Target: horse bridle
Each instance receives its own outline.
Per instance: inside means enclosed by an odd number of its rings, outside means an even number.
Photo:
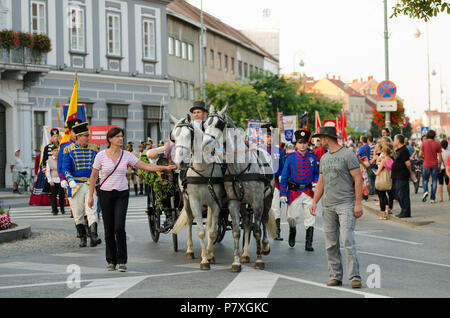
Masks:
[[[214,119],[212,118],[217,118],[218,120],[214,127],[212,128],[216,128],[223,132],[225,127],[227,126],[227,121],[215,112],[214,112],[209,115],[208,122],[212,120]],[[205,132],[204,135],[211,137],[214,140],[216,140],[216,136],[213,135]]]
[[[192,124],[191,123],[187,123],[184,119],[182,122],[176,125],[174,129],[179,128],[186,127],[189,129],[191,138],[191,148],[189,148],[183,145],[175,145],[175,149],[180,148],[182,148],[187,150],[192,153],[192,149],[191,149],[194,143],[194,128]],[[172,132],[170,132],[170,140],[175,143],[175,140],[172,134]]]

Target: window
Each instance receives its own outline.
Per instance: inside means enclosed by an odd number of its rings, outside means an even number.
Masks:
[[[43,126],[45,125],[45,112],[41,111],[35,111],[34,114],[34,148],[35,150],[40,149],[42,142],[43,142],[42,137]]]
[[[182,57],[183,59],[187,59],[187,43],[183,42],[182,43]]]
[[[214,68],[214,50],[210,49],[210,58],[209,56],[210,63],[210,67],[213,68]]]
[[[248,77],[248,64],[246,63],[244,63],[244,76],[245,78]]]
[[[182,98],[181,83],[180,81],[176,81],[176,88],[175,86],[176,93],[176,97],[178,98]]]
[[[242,77],[242,73],[243,75],[242,70],[242,61],[238,61],[238,75]]]
[[[235,61],[234,57],[231,57],[231,70],[232,74],[235,74]]]
[[[93,103],[84,103],[86,107],[86,114],[87,120],[89,125],[92,125],[93,111]]]
[[[188,99],[188,83],[184,82],[182,84],[183,99],[187,99],[186,100]]]
[[[36,33],[38,34],[43,33],[47,33],[46,30],[46,3],[43,1],[32,1],[31,4],[31,33]]]
[[[169,85],[169,89],[170,97],[173,97],[171,98],[175,97],[175,90],[174,83],[172,80]]]
[[[178,57],[182,56],[181,55],[181,45],[179,40],[177,38],[175,41],[175,55]]]
[[[217,66],[218,70],[221,70],[222,68],[221,59],[222,61],[221,57],[221,53],[219,51],[217,54]]]
[[[156,50],[155,25],[155,21],[152,19],[144,19],[143,22],[143,35],[144,53],[143,57],[147,59],[155,60],[156,58]]]
[[[84,12],[84,8],[78,7],[71,7],[70,10],[71,19],[70,22],[71,23],[70,28],[70,35],[71,51],[78,51],[85,52],[85,39]]]
[[[189,98],[190,100],[194,100],[195,96],[194,95],[195,89],[194,91],[194,86],[195,85],[191,84],[189,86]]]
[[[224,71],[227,72],[228,72],[228,57],[226,54],[224,57]]]
[[[174,55],[174,38],[172,37],[168,37],[168,54],[170,55]]]
[[[203,51],[204,65],[207,66],[206,53],[206,46],[205,48],[204,46]]]
[[[0,0],[0,29],[3,29],[8,27],[8,11],[9,13],[8,5],[8,1],[6,0]]]
[[[189,61],[193,61],[194,59],[193,54],[194,56],[194,51],[193,46],[194,45],[190,44],[188,46],[188,59]]]
[[[108,54],[115,55],[119,55],[121,54],[121,50],[120,21],[120,14],[118,14],[108,13],[107,18],[107,23],[108,28],[107,29],[108,33],[107,37],[108,43]]]
[[[249,74],[252,75],[253,73],[253,65],[250,65],[250,69]]]

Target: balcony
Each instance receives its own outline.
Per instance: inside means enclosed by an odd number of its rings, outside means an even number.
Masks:
[[[26,48],[21,47],[9,50],[0,47],[0,72],[2,80],[27,80],[36,81],[44,73],[48,73],[52,67],[47,66],[47,54],[33,54],[31,50]]]

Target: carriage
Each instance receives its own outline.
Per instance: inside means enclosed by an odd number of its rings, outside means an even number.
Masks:
[[[149,185],[147,196],[147,206],[146,213],[148,217],[149,229],[152,240],[156,243],[159,241],[160,234],[169,234],[178,218],[183,208],[182,192],[181,191],[178,182],[179,174],[172,172],[170,173],[161,173],[161,179],[162,183],[172,185],[167,187],[168,191],[165,197],[160,199],[160,204],[158,204],[158,194],[155,188]],[[218,225],[218,235],[214,243],[220,243],[223,239],[227,230],[231,230],[231,221],[229,218],[229,213],[228,209],[225,205],[219,216]],[[169,165],[169,160],[164,157],[161,153],[156,162],[157,165]],[[177,234],[172,233],[173,247],[176,253],[178,250],[178,239]],[[207,214],[207,210],[204,206],[203,217],[206,218]]]

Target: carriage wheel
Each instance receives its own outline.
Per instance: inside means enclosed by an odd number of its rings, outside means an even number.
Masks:
[[[229,215],[228,210],[227,212],[221,213],[218,220],[218,234],[215,241],[214,240],[214,244],[219,243],[222,241],[225,235],[227,229],[228,223],[228,219]]]
[[[155,243],[158,242],[160,233],[159,228],[160,230],[160,217],[161,211],[158,210],[160,209],[156,209],[156,201],[154,197],[153,192],[150,188],[149,190],[148,199],[149,199],[150,205],[148,209],[148,214],[149,228],[152,239]]]
[[[177,252],[178,250],[178,243],[177,234],[172,233],[173,244],[174,252]],[[176,221],[179,216],[180,213],[178,209],[174,209],[172,213],[172,219],[174,223],[174,225]]]

